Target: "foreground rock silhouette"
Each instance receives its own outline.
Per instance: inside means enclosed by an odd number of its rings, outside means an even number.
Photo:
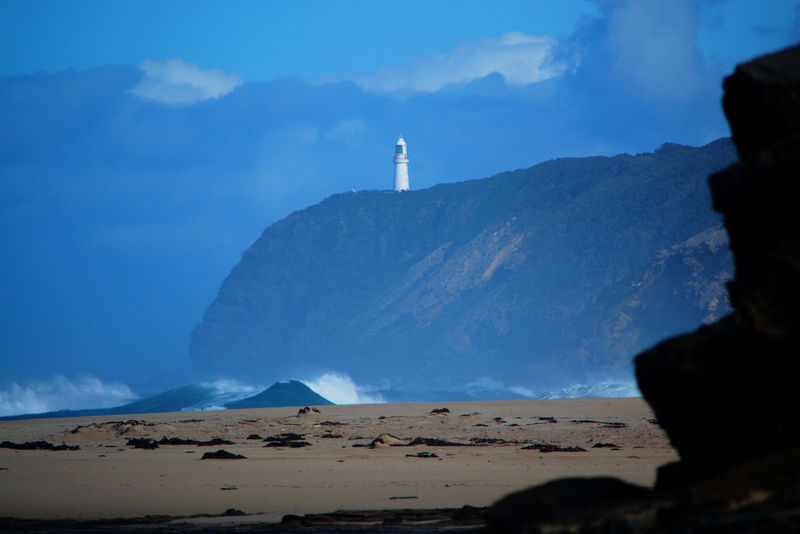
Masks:
[[[723,108],[728,119],[740,161],[708,178],[715,210],[723,215],[735,264],[735,276],[727,286],[733,313],[692,333],[669,339],[635,357],[637,384],[681,457],[680,461],[660,468],[655,489],[633,487],[614,479],[564,479],[507,496],[487,511],[488,529],[493,532],[722,532],[800,532],[800,419],[796,415],[796,360],[800,354],[800,235],[798,203],[800,199],[800,47],[794,47],[741,64],[724,83]]]

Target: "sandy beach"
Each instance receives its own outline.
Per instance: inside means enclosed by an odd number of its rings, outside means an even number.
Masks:
[[[510,492],[559,477],[609,475],[642,485],[653,485],[656,467],[677,457],[643,399],[631,398],[323,406],[298,416],[298,408],[283,408],[189,412],[89,418],[27,420],[0,422],[0,440],[21,443],[42,440],[58,445],[80,446],[79,450],[17,450],[0,447],[0,517],[39,519],[102,519],[164,515],[177,516],[218,515],[232,508],[247,514],[233,518],[194,518],[198,522],[278,522],[286,514],[303,515],[341,510],[425,509],[488,505]],[[156,449],[138,449],[128,443],[134,438],[207,441],[217,437],[234,443],[217,445],[161,444]],[[201,459],[204,454],[221,450],[246,457],[241,459]],[[431,413],[446,407],[450,412]]]

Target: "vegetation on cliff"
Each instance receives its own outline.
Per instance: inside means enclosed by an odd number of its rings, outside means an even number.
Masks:
[[[720,220],[710,209],[705,177],[735,160],[731,142],[723,138],[698,149],[669,143],[652,153],[611,157],[563,158],[487,178],[401,193],[373,191],[338,194],[274,224],[242,255],[192,334],[191,357],[199,367],[232,375],[259,376],[264,381],[336,369],[369,382],[452,388],[486,376],[507,383],[546,387],[627,370],[632,355],[657,340],[728,309],[714,295],[731,269],[728,249],[713,230]],[[650,299],[647,288],[661,293]],[[664,302],[664,291],[676,297]]]

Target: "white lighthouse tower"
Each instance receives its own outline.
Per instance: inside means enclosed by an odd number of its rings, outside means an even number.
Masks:
[[[408,163],[409,159],[407,153],[407,146],[401,134],[396,144],[394,159],[395,166],[394,179],[394,191],[405,191],[409,190]]]

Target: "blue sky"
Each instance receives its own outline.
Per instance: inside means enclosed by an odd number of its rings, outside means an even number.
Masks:
[[[482,2],[435,2],[413,1],[397,3],[361,1],[328,2],[316,0],[300,2],[236,1],[178,1],[170,2],[149,1],[135,2],[84,1],[80,2],[4,2],[1,8],[4,50],[14,49],[14,54],[4,54],[0,74],[9,75],[43,70],[53,72],[67,68],[84,69],[110,64],[135,64],[146,58],[158,60],[176,57],[210,68],[236,72],[246,81],[264,81],[279,77],[294,76],[309,78],[347,72],[366,74],[389,62],[402,63],[435,50],[446,51],[465,41],[500,35],[511,29],[534,35],[569,36],[580,16],[598,11],[590,2],[571,0],[552,2],[497,1],[489,6]]]
[[[388,63],[406,63],[414,57],[451,50],[462,42],[497,36],[512,30],[532,35],[544,35],[556,38],[569,37],[582,17],[594,17],[605,11],[626,8],[625,2],[593,2],[581,0],[495,1],[490,4],[477,1],[448,1],[430,2],[415,0],[396,3],[361,1],[334,2],[311,0],[300,2],[238,1],[118,1],[87,0],[77,1],[5,0],[0,6],[0,39],[4,52],[0,59],[0,75],[28,74],[38,71],[53,72],[66,69],[82,70],[105,65],[136,64],[146,58],[157,60],[178,58],[207,67],[238,73],[246,81],[262,81],[289,76],[312,78],[342,73],[367,74]],[[796,2],[788,0],[731,0],[703,2],[638,2],[640,11],[656,12],[663,8],[696,18],[697,46],[706,58],[729,66],[742,58],[785,45],[792,32],[797,33]]]
[[[0,414],[20,409],[19,397],[32,406],[46,406],[35,389],[64,391],[139,392],[186,380],[192,375],[187,351],[190,332],[241,254],[270,223],[339,191],[391,187],[393,142],[401,131],[409,142],[411,188],[483,177],[557,157],[651,151],[666,141],[699,145],[729,133],[719,105],[721,80],[738,62],[800,41],[798,1],[731,0],[507,1],[374,2],[30,1],[0,1],[0,290],[5,304],[0,312]],[[284,377],[261,377],[265,385]]]

